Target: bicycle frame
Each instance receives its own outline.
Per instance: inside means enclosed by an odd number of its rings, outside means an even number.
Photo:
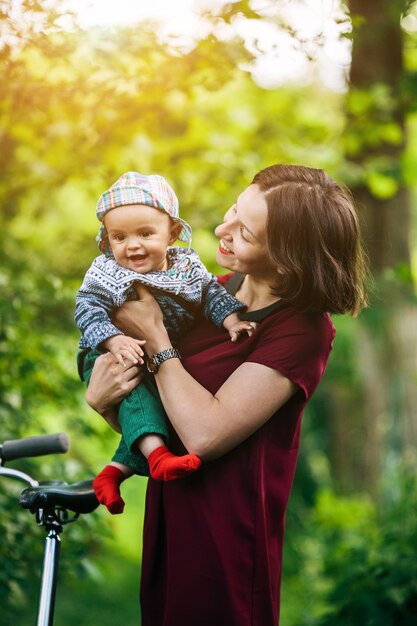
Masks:
[[[61,535],[64,525],[75,521],[81,513],[88,513],[94,510],[98,505],[92,487],[92,481],[83,481],[70,485],[61,481],[57,481],[43,485],[24,472],[4,467],[4,460],[24,456],[18,450],[19,441],[11,442],[14,447],[13,452],[2,454],[3,446],[0,446],[0,476],[17,479],[31,485],[23,490],[19,500],[22,507],[30,510],[35,515],[38,525],[43,526],[46,532],[43,561],[41,573],[41,582],[37,620],[37,626],[53,626],[56,593],[61,543]],[[68,447],[68,440],[62,441],[62,437],[57,446],[57,436],[46,436],[32,439],[43,440],[47,446],[43,453],[39,441],[35,442],[36,452],[25,452],[25,456],[35,456],[46,453],[67,451]],[[51,444],[51,437],[55,439]],[[27,444],[27,440],[21,440]]]

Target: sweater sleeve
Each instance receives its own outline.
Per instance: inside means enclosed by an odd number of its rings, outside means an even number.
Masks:
[[[95,274],[90,267],[86,274],[83,283],[76,296],[75,315],[75,321],[83,336],[79,347],[89,347],[93,349],[97,349],[101,342],[110,337],[115,335],[124,334],[110,322],[110,314],[116,305],[113,299],[100,280],[97,279]]]
[[[217,327],[221,328],[225,318],[231,314],[246,309],[245,305],[233,296],[229,294],[213,275],[210,276],[203,288],[202,295],[202,302],[205,317],[214,323]]]

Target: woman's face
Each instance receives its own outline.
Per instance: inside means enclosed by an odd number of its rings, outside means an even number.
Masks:
[[[216,254],[216,260],[219,265],[237,273],[248,274],[267,279],[276,274],[267,252],[267,236],[266,232],[267,214],[267,205],[264,195],[257,185],[249,185],[237,199],[236,203],[225,214],[223,223],[215,229],[216,236],[220,238],[219,248]]]

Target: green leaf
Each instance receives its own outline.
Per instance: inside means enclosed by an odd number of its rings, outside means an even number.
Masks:
[[[398,182],[395,178],[377,171],[371,171],[366,176],[366,182],[369,189],[374,196],[382,200],[384,200],[393,197],[397,192],[399,187]]]

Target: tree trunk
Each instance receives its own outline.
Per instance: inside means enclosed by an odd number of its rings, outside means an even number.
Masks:
[[[410,265],[410,201],[408,191],[404,185],[401,169],[401,160],[405,145],[405,113],[401,91],[401,80],[403,73],[403,38],[400,22],[403,0],[350,0],[350,8],[353,21],[361,24],[354,33],[350,79],[351,86],[348,101],[349,132],[362,133],[362,140],[356,155],[346,155],[366,172],[373,167],[379,169],[379,173],[393,178],[398,186],[397,192],[386,198],[376,197],[364,180],[358,182],[354,191],[363,218],[366,241],[372,272],[377,275],[387,268],[392,268],[402,264]],[[353,110],[351,104],[357,90],[369,92],[371,101],[364,110]],[[389,125],[397,129],[398,137],[388,140],[385,131]],[[377,93],[376,86],[383,86],[379,96],[372,97],[372,92]],[[362,121],[365,115],[365,129]]]
[[[400,88],[403,71],[403,40],[400,19],[404,3],[399,0],[350,0],[349,5],[354,25],[350,89],[347,99],[347,161],[356,175],[352,188],[362,220],[364,237],[376,288],[371,295],[371,307],[359,317],[357,328],[358,360],[361,388],[354,393],[336,393],[331,399],[334,410],[331,448],[343,451],[347,460],[333,464],[334,476],[339,486],[362,488],[376,494],[384,460],[389,452],[391,457],[411,457],[417,452],[417,422],[416,417],[417,395],[416,375],[417,361],[417,310],[411,299],[412,290],[410,264],[410,198],[402,176],[401,165],[405,142],[405,113]],[[389,193],[373,188],[368,175],[372,171],[390,183]],[[388,127],[395,130],[395,138],[385,132]],[[364,95],[362,108],[358,107],[358,96]],[[351,419],[351,428],[340,423]],[[358,396],[362,404],[358,409]]]

